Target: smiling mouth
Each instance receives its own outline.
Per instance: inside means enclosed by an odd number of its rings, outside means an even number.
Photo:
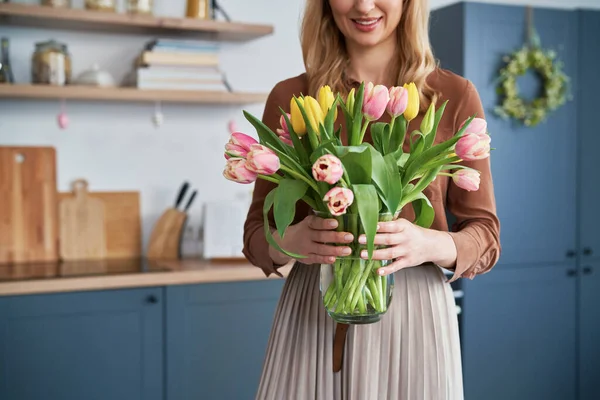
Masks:
[[[380,17],[376,18],[364,18],[352,19],[352,21],[360,25],[365,26],[371,26],[375,24],[380,21],[383,17]]]

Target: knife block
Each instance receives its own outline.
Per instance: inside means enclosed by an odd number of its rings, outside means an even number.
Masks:
[[[179,259],[181,255],[181,241],[187,214],[174,208],[170,208],[165,210],[153,227],[149,241],[148,248],[146,255],[147,259],[160,260],[166,260]]]

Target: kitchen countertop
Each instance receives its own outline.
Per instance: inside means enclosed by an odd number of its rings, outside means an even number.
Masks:
[[[272,279],[282,279],[275,275],[266,278],[261,269],[249,264],[247,260],[221,261],[216,262],[198,259],[191,259],[160,261],[151,261],[143,259],[134,259],[60,262],[19,264],[0,264],[0,296],[82,291],[172,285],[246,281]],[[291,269],[292,263],[278,270],[286,277]]]

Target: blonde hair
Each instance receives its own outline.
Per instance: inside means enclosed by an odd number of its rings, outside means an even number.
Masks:
[[[345,38],[335,23],[328,0],[306,0],[306,4],[301,29],[301,44],[304,62],[309,84],[309,93],[314,96],[320,86],[330,85],[333,90],[345,94],[349,91],[345,75],[345,71],[349,62],[345,44]],[[392,67],[397,71],[397,85],[402,85],[409,82],[414,82],[419,91],[421,109],[428,107],[431,101],[436,101],[437,95],[427,82],[428,75],[438,67],[432,52],[428,33],[429,17],[428,0],[404,0],[402,15],[397,31],[398,47],[398,55],[396,65]]]

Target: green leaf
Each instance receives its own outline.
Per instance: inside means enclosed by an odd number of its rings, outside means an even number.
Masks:
[[[358,146],[335,146],[335,152],[337,156],[342,162],[351,182],[355,184],[371,184],[372,166],[371,153],[366,145],[366,144]]]
[[[354,114],[352,118],[351,134],[349,136],[349,144],[352,146],[359,145],[360,137],[362,126],[363,121],[362,108],[364,96],[364,81],[359,87],[355,94]]]
[[[389,211],[393,214],[398,211],[400,202],[402,198],[402,191],[403,193],[401,176],[397,167],[396,160],[393,154],[387,154],[384,158],[386,164],[388,176],[389,184],[390,186],[388,190],[387,197],[387,204]]]
[[[294,131],[290,120],[288,117],[286,112],[280,107],[280,111],[284,118],[294,146],[294,148],[298,155],[301,164],[308,164],[308,155],[303,145],[299,136]]]
[[[404,190],[405,195],[400,204],[400,206],[402,209],[405,205],[410,203],[414,200],[419,197],[420,193],[434,180],[441,169],[441,167],[430,170],[413,186],[411,190]]]
[[[292,222],[294,218],[296,210],[296,204],[305,194],[309,186],[303,181],[294,179],[284,178],[279,181],[279,185],[274,197],[274,217],[277,229],[280,237],[283,238],[287,228]]]
[[[409,159],[405,166],[406,172],[403,177],[403,187],[412,180],[416,172],[420,169],[422,165],[427,163],[449,149],[456,144],[456,143],[461,137],[457,135],[452,138],[446,141],[432,147],[424,151],[416,157],[412,159]]]
[[[372,171],[372,179],[381,194],[381,199],[390,213],[394,213],[396,210],[400,201],[402,189],[401,180],[398,173],[397,168],[395,168],[395,160],[392,156],[386,160],[380,153],[371,146],[367,145],[371,153]],[[391,161],[392,162],[391,166],[387,164]]]
[[[436,110],[434,121],[434,123],[432,131],[426,136],[425,143],[425,149],[427,149],[431,148],[431,147],[435,141],[436,136],[439,123],[442,117],[446,106],[448,102],[448,100],[446,100],[438,110]]]
[[[278,186],[269,192],[265,198],[263,208],[263,216],[264,232],[267,242],[277,250],[284,254],[296,259],[305,258],[307,257],[305,256],[289,252],[281,248],[275,240],[272,235],[271,231],[268,217],[269,211],[273,205],[276,192],[279,188]]]
[[[256,130],[262,144],[266,145],[269,144],[280,151],[286,153],[287,155],[295,157],[295,153],[286,145],[282,142],[276,134],[259,119],[251,114],[244,110],[243,113],[247,120],[253,125]]]
[[[406,132],[407,125],[406,120],[402,114],[396,118],[391,131],[390,130],[389,146],[388,151],[384,154],[393,153],[398,153],[402,154],[403,150],[403,145],[405,140]]]
[[[377,122],[372,125],[370,129],[371,131],[371,135],[375,149],[382,154],[386,154],[384,150],[386,141],[387,132],[386,131],[386,126],[389,131],[389,125],[385,123],[381,122]]]
[[[336,96],[332,105],[330,109],[325,117],[324,126],[325,131],[326,129],[327,137],[329,138],[333,137],[334,133],[334,122],[335,122],[334,118],[338,105],[339,96]]]
[[[332,139],[322,143],[310,156],[309,160],[311,168],[318,158],[326,154],[331,154],[335,153],[336,139]]]
[[[415,219],[414,224],[415,224],[424,228],[429,228],[433,222],[435,217],[435,213],[434,209],[429,200],[424,193],[420,192],[412,203],[416,218]]]
[[[357,184],[359,185],[352,185],[352,189],[354,193],[356,203],[361,221],[362,227],[365,233],[367,240],[368,256],[371,260],[374,248],[374,239],[377,229],[378,220],[379,216],[378,199],[377,191],[373,185]]]

